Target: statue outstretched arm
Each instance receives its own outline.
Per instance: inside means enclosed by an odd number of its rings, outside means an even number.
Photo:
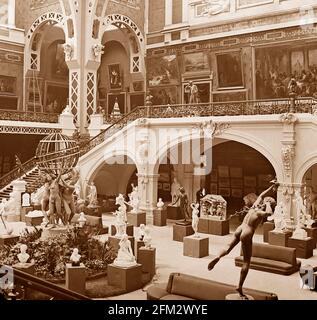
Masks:
[[[259,206],[261,202],[262,202],[264,197],[272,190],[277,186],[277,183],[272,184],[268,189],[267,189],[261,193],[255,202],[254,201],[253,207],[255,207]]]

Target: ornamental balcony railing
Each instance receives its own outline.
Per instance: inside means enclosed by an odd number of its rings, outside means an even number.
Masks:
[[[4,110],[0,110],[0,120],[19,121],[33,122],[46,123],[58,123],[59,118],[59,114],[53,113],[31,112],[20,111]]]

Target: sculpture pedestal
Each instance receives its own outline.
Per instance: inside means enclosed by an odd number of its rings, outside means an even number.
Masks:
[[[151,248],[141,247],[139,250],[139,252],[137,262],[142,265],[142,272],[145,273],[149,273],[151,278],[156,274],[155,270],[156,252],[156,248]]]
[[[146,214],[145,212],[142,212],[138,213],[128,213],[127,216],[128,223],[136,227],[138,227],[142,224],[146,225]]]
[[[15,268],[23,272],[33,275],[35,274],[35,264],[33,263],[18,263],[14,265],[13,264],[13,268]]]
[[[236,294],[228,294],[225,298],[225,300],[237,300],[241,301],[246,300],[246,301],[251,300],[255,300],[252,296],[246,295],[246,298],[241,297],[238,293]]]
[[[120,240],[121,240],[121,237],[111,236],[109,236],[108,240],[110,245],[111,245],[116,253],[118,253]],[[131,243],[131,247],[134,254],[134,237],[128,236],[128,240],[129,239]]]
[[[72,266],[72,264],[66,264],[65,273],[66,284],[66,288],[70,290],[84,295],[85,294],[86,284],[86,269],[84,265],[85,264],[80,264],[80,266]]]
[[[317,242],[317,229],[315,226],[314,228],[306,227],[307,228],[302,228],[307,232],[307,236],[313,238],[314,242],[314,248],[316,248]]]
[[[208,234],[209,232],[209,221],[210,219],[204,217],[200,217],[199,219],[198,226],[198,231],[199,233],[203,233]]]
[[[9,222],[20,222],[21,220],[21,218],[19,214],[8,214],[6,217],[6,221]]]
[[[175,220],[179,220],[184,219],[184,218],[181,213],[180,208],[181,207],[171,206],[167,206],[167,219]]]
[[[194,234],[194,231],[191,225],[180,225],[176,224],[174,225],[173,226],[173,240],[176,241],[183,242],[183,238],[190,235]]]
[[[228,235],[229,233],[229,220],[219,220],[209,219],[209,234],[221,236]]]
[[[190,236],[184,237],[183,242],[184,242],[183,247],[183,255],[195,258],[200,258],[205,257],[209,255],[209,238],[207,237],[196,237],[194,235]]]
[[[130,224],[127,224],[126,229],[126,231],[127,235],[133,237],[134,235],[134,226]],[[111,236],[115,236],[116,232],[116,228],[115,225],[111,225]]]
[[[30,207],[22,207],[21,214],[21,221],[24,222],[25,222],[25,216],[30,212],[34,210],[32,206],[28,206]]]
[[[102,208],[101,206],[97,206],[91,207],[88,206],[86,209],[87,212],[85,212],[89,215],[101,217],[102,215]]]
[[[19,241],[20,237],[15,235],[0,235],[0,246],[4,246],[13,245],[17,243]]]
[[[35,211],[41,211],[42,209],[41,204],[32,204],[34,212]]]
[[[286,247],[288,246],[288,241],[291,236],[292,236],[292,232],[281,232],[269,231],[268,236],[268,243],[271,245]]]
[[[108,283],[109,285],[121,288],[129,292],[137,290],[142,288],[142,265],[138,264],[134,266],[123,268],[125,267],[119,267],[112,264],[109,264],[107,268]]]
[[[40,226],[43,220],[44,216],[37,217],[33,217],[25,216],[25,222],[27,226]]]
[[[288,240],[288,247],[292,248],[296,248],[296,256],[297,258],[308,259],[313,256],[314,242],[314,240],[313,239],[309,237],[305,239],[297,239],[290,237]]]
[[[153,212],[153,225],[156,226],[166,226],[167,214],[167,210],[165,209],[161,210],[155,209]]]
[[[136,240],[135,241],[135,246],[134,250],[136,259],[137,259],[139,252],[139,250],[140,248],[145,246],[144,241],[142,241],[138,239]]]
[[[274,230],[275,226],[276,225],[272,222],[265,222],[263,225],[263,242],[268,243],[269,241],[269,232]]]

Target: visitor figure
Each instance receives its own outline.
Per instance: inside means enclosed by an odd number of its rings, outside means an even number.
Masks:
[[[199,237],[198,235],[198,231],[199,213],[199,203],[193,203],[191,204],[192,212],[192,227],[195,233],[194,234],[195,237]]]
[[[271,185],[268,189],[261,193],[257,200],[249,210],[244,218],[242,224],[235,230],[233,241],[229,244],[228,248],[220,252],[218,256],[211,261],[208,265],[208,270],[212,270],[216,264],[220,261],[221,258],[229,254],[236,245],[240,242],[242,247],[243,254],[243,258],[244,262],[241,271],[239,285],[237,289],[239,294],[242,299],[248,299],[243,293],[243,285],[248,273],[252,256],[252,244],[253,236],[257,227],[261,223],[262,219],[268,215],[270,215],[263,210],[263,200],[265,196],[271,191],[275,189],[278,185],[277,181],[272,181],[273,185]]]
[[[188,197],[186,193],[184,188],[182,186],[179,190],[180,192],[176,200],[175,201],[172,205],[173,206],[178,202],[181,204],[179,205],[181,213],[184,218],[184,219],[186,222],[188,217],[189,219],[188,206]]]
[[[189,83],[190,91],[190,95],[189,102],[190,104],[194,104],[199,103],[198,94],[198,88],[196,84],[192,84],[194,83],[191,81]]]

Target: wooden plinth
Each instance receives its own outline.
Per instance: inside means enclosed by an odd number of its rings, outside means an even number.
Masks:
[[[167,208],[167,219],[178,220],[184,219],[184,218],[181,213],[180,208],[181,207],[169,206]]]
[[[291,236],[292,236],[292,232],[281,232],[269,231],[268,234],[268,243],[271,245],[286,247],[288,246],[288,241]]]
[[[263,242],[268,243],[269,241],[269,232],[274,230],[275,226],[276,225],[272,222],[265,222],[263,225]]]
[[[307,228],[302,228],[307,232],[307,236],[313,238],[314,242],[314,248],[316,248],[317,244],[317,227],[312,228],[306,227]]]
[[[126,229],[126,231],[127,235],[133,237],[134,235],[134,226],[130,224],[127,224]],[[116,232],[116,227],[113,225],[111,225],[111,236],[115,236]]]
[[[138,213],[128,213],[127,216],[128,223],[136,227],[138,227],[142,224],[146,225],[146,214],[145,212],[142,212]]]
[[[142,288],[142,265],[138,264],[134,266],[125,268],[116,266],[112,264],[109,264],[107,269],[108,285],[121,288],[129,292],[137,290]]]
[[[141,247],[139,250],[138,259],[137,257],[137,262],[142,265],[142,272],[145,273],[149,273],[151,278],[156,274],[155,270],[156,254],[156,250],[155,248],[151,248]]]
[[[24,222],[25,222],[25,216],[30,212],[34,210],[33,207],[34,206],[30,206],[28,207],[22,207],[21,214],[21,221]]]
[[[4,246],[13,245],[17,243],[19,241],[20,237],[15,235],[0,235],[0,246]]]
[[[13,268],[15,268],[23,272],[33,275],[35,274],[35,264],[33,263],[18,263],[14,265],[13,264]]]
[[[136,259],[137,259],[139,252],[139,250],[140,248],[145,246],[145,245],[144,241],[142,241],[138,239],[136,240],[135,241],[135,245],[134,249],[135,248],[134,250]]]
[[[158,209],[153,211],[153,225],[156,226],[166,226],[167,214],[167,209],[159,210]]]
[[[228,235],[229,233],[229,220],[218,220],[210,219],[209,224],[209,234],[221,236]]]
[[[202,217],[200,219],[199,217],[198,228],[198,232],[201,233],[209,234],[209,221],[210,219]]]
[[[118,253],[119,248],[119,244],[121,239],[120,237],[110,236],[108,238],[109,243],[113,248],[116,253]],[[130,239],[132,251],[134,252],[134,237],[128,236],[129,241]]]
[[[183,242],[183,238],[190,235],[194,234],[194,231],[191,225],[180,225],[176,224],[174,225],[173,226],[173,240],[176,241]]]
[[[201,258],[209,255],[209,238],[207,237],[195,237],[193,234],[192,236],[184,237],[183,254],[185,256],[187,256],[195,258]]]
[[[25,216],[25,222],[27,226],[40,226],[43,220],[44,216],[38,217],[31,217]]]
[[[85,294],[86,282],[86,269],[84,265],[82,264],[79,266],[72,266],[72,264],[66,264],[65,273],[66,284],[66,288],[70,290],[84,295]]]
[[[313,256],[314,240],[311,238],[310,237],[306,239],[295,239],[291,237],[288,240],[288,247],[295,248],[296,248],[296,256],[297,258],[308,259]]]
[[[20,214],[10,214],[6,216],[7,223],[8,222],[20,222],[21,220]]]

